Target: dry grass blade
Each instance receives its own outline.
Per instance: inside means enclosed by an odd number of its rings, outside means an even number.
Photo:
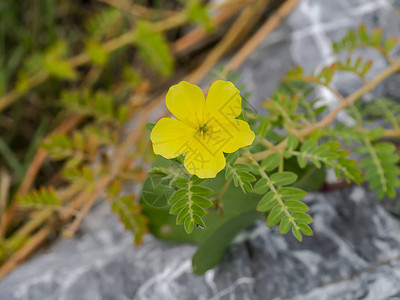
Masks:
[[[299,0],[288,0],[271,16],[267,20],[262,26],[247,42],[234,56],[227,65],[226,69],[236,69],[243,64],[243,63],[250,55],[262,42],[282,21],[295,7],[298,4]]]
[[[11,178],[9,174],[4,170],[0,170],[0,224],[4,224],[2,223],[5,222],[5,211],[7,204],[9,194],[9,190],[11,185]],[[4,238],[4,232],[0,231],[0,238]],[[5,228],[5,226],[0,226],[0,228]]]
[[[0,280],[5,276],[36,250],[42,243],[46,241],[48,236],[53,230],[49,227],[45,227],[40,230],[33,236],[29,240],[29,241],[20,248],[18,252],[17,252],[4,263],[0,269]]]

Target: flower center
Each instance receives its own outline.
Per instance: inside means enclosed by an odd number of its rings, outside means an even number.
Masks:
[[[201,134],[205,134],[208,130],[207,125],[204,123],[203,123],[199,125],[199,131]]]

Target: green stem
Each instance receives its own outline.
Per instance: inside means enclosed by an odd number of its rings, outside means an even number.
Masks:
[[[192,223],[194,223],[193,213],[192,208],[193,201],[192,200],[192,192],[190,190],[192,186],[192,182],[190,180],[188,183],[188,207],[191,220]]]
[[[289,219],[291,224],[298,230],[299,230],[299,228],[288,209],[286,207],[277,189],[273,184],[273,183],[262,167],[260,165],[254,158],[251,153],[246,147],[245,149],[245,154],[250,161],[255,165],[257,166],[261,177],[266,179],[268,183],[268,186],[272,193],[276,195],[277,204],[282,207],[281,208],[284,213]]]

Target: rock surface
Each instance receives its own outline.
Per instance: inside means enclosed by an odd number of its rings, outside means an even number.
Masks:
[[[262,222],[241,235],[225,256],[221,265],[202,276],[196,276],[191,273],[191,257],[196,248],[192,245],[162,242],[148,236],[144,245],[133,249],[131,235],[123,230],[122,226],[106,205],[98,205],[86,220],[82,235],[73,240],[63,240],[52,246],[49,252],[43,253],[25,263],[0,283],[0,300],[30,299],[35,300],[50,300],[173,299],[299,299],[303,300],[346,299],[369,299],[373,300],[400,299],[400,222],[384,209],[374,195],[359,186],[342,191],[310,194],[306,199],[311,208],[315,235],[299,243],[291,235],[281,236],[276,229],[270,230]],[[276,30],[250,58],[241,69],[243,80],[253,94],[253,99],[262,99],[272,92],[288,68],[301,64],[307,71],[332,61],[334,57],[330,50],[331,42],[339,38],[350,28],[355,28],[364,22],[369,28],[381,26],[387,34],[400,36],[399,19],[394,8],[400,8],[400,1],[378,0],[303,0],[284,23]],[[377,94],[387,94],[399,98],[398,78],[394,77],[378,89]],[[336,78],[336,85],[344,94],[356,88],[359,83],[353,77]],[[373,72],[378,72],[387,63],[375,53],[367,50],[360,55],[371,56],[377,59]],[[326,90],[317,90],[329,104],[337,101]],[[259,100],[253,105],[259,110]]]
[[[85,223],[85,234],[73,240],[63,241],[52,247],[51,252],[42,254],[27,262],[0,283],[0,299],[49,299],[71,300],[136,299],[305,299],[309,300],[336,299],[400,299],[400,223],[384,210],[373,194],[366,192],[361,186],[341,191],[310,194],[306,199],[314,219],[313,227],[315,235],[299,243],[290,235],[283,236],[275,229],[269,229],[261,222],[240,236],[224,258],[220,266],[202,276],[193,275],[191,271],[191,258],[196,246],[162,242],[148,236],[144,245],[134,249],[132,245],[132,237],[124,231],[116,217],[110,214],[107,205],[98,205]]]

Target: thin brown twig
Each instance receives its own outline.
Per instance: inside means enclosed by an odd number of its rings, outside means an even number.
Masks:
[[[32,161],[18,190],[18,194],[26,194],[32,185],[41,166],[45,158],[47,153],[44,149],[40,148],[36,153]],[[53,135],[61,134],[65,134],[77,126],[85,117],[79,116],[72,116],[66,119],[55,129],[47,136],[47,138]]]
[[[197,27],[186,34],[172,43],[171,50],[176,56],[180,56],[189,52],[193,46],[197,48],[201,41],[202,41],[209,37],[210,33],[207,32],[205,28]],[[211,18],[211,23],[213,27],[218,27],[231,18],[236,14],[242,9],[250,3],[254,2],[254,0],[247,0],[249,1],[244,1],[232,3],[230,6],[224,8],[223,10],[219,11],[217,15]],[[212,33],[215,34],[216,30]]]
[[[26,172],[21,184],[18,189],[17,194],[23,195],[26,194],[32,185],[47,155],[47,151],[39,147]],[[67,119],[48,135],[61,134],[69,132],[73,128],[80,122],[82,121],[83,117],[79,116],[74,116],[68,119]],[[4,213],[2,220],[0,224],[0,236],[4,236],[16,212],[16,206],[14,202],[7,208],[5,215]]]
[[[4,169],[0,170],[0,225],[1,223],[0,228],[4,226],[6,226],[2,224],[5,222],[5,212],[9,195],[10,188],[11,184],[11,178],[9,174],[4,170],[2,170]],[[4,232],[0,232],[0,238],[1,240],[4,236]]]
[[[52,231],[50,227],[44,227],[32,238],[27,241],[22,247],[1,266],[0,271],[0,279],[7,275],[11,271],[21,262],[27,258],[31,254],[36,250],[39,245],[46,241],[48,236]]]
[[[349,107],[355,102],[359,99],[365,94],[375,89],[377,85],[387,78],[400,70],[400,59],[399,59],[389,67],[379,74],[365,85],[352,94],[345,98],[337,108],[333,110],[327,115],[319,122],[311,126],[300,131],[301,136],[306,136],[310,134],[318,128],[322,128],[327,126],[334,121],[337,114],[344,109]]]
[[[215,207],[220,210],[220,216],[221,220],[223,219],[224,215],[224,210],[223,205],[221,201],[222,198],[228,189],[232,181],[232,179],[228,179],[230,180],[227,180],[217,196],[212,201]]]
[[[305,137],[311,134],[317,129],[326,127],[330,125],[335,119],[338,113],[343,110],[349,107],[353,104],[365,94],[375,89],[377,85],[390,76],[394,74],[400,70],[400,59],[397,59],[394,63],[371,80],[365,85],[347,97],[333,110],[328,114],[321,120],[311,126],[302,129],[298,131],[299,137]],[[264,151],[256,153],[252,156],[258,161],[263,159],[272,153],[283,150],[287,145],[287,138],[286,138],[277,145],[275,150],[271,149]],[[388,134],[392,134],[392,136],[400,136],[400,132],[397,130],[390,130],[385,132]],[[247,162],[246,157],[240,157],[237,162]]]
[[[268,19],[262,26],[247,42],[234,56],[226,66],[226,70],[234,69],[235,70],[239,68],[243,63],[265,39],[265,37],[269,35],[294,8],[300,0],[289,0],[283,3],[274,14],[268,18]]]
[[[242,34],[249,24],[252,25],[250,21],[254,16],[254,14],[260,13],[260,3],[264,4],[270,0],[264,0],[247,7],[239,16],[220,42],[218,44],[208,55],[201,65],[189,76],[188,81],[193,82],[198,82],[200,78],[204,78],[204,77],[220,59],[235,42],[238,37]]]

